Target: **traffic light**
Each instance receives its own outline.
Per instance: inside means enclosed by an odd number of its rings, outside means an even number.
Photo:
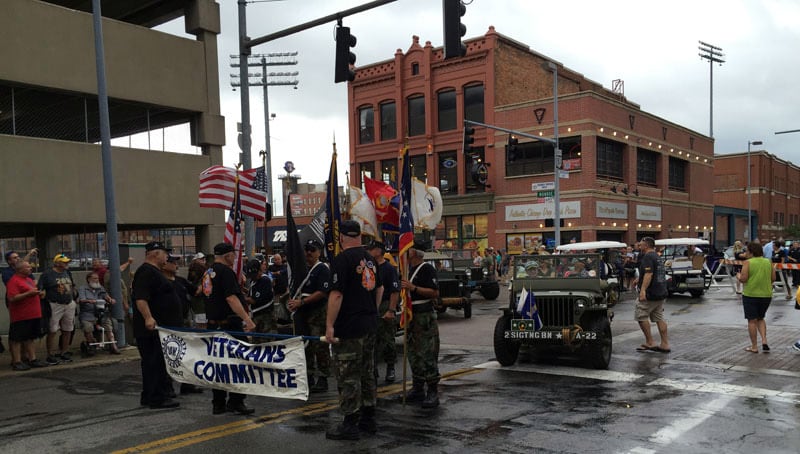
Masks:
[[[443,25],[444,47],[444,59],[459,57],[463,57],[466,53],[466,46],[460,41],[466,32],[466,26],[461,21],[461,17],[466,13],[466,8],[460,0],[443,0]]]
[[[475,128],[467,126],[464,127],[463,148],[463,154],[467,154],[473,151],[472,145],[475,139],[474,136],[475,132]]]
[[[514,135],[509,135],[508,142],[506,147],[507,153],[507,158],[508,162],[513,162],[517,159],[518,145],[518,140]]]
[[[336,29],[336,44],[335,67],[335,83],[355,80],[355,73],[350,66],[355,64],[356,58],[355,54],[349,49],[356,46],[356,37],[350,34],[350,28],[338,25]]]

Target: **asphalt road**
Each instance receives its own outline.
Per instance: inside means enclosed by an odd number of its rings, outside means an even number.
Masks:
[[[730,288],[714,287],[703,298],[695,299],[677,295],[666,302],[673,353],[636,352],[643,336],[632,319],[633,308],[631,292],[615,309],[613,356],[609,371],[586,370],[570,358],[557,358],[542,364],[521,361],[504,369],[494,361],[491,333],[503,302],[476,301],[471,319],[465,320],[459,311],[449,311],[440,317],[442,344],[440,366],[443,376],[440,408],[431,411],[400,403],[401,384],[379,386],[379,433],[356,442],[337,442],[325,440],[324,429],[340,420],[335,391],[312,396],[307,402],[251,397],[247,402],[258,410],[253,417],[211,416],[210,392],[180,397],[180,410],[150,410],[137,406],[140,381],[136,351],[129,351],[120,357],[107,357],[23,373],[0,372],[0,383],[5,403],[0,409],[0,452],[228,452],[332,452],[562,452],[645,453],[666,452],[798,453],[800,437],[796,427],[800,408],[800,355],[788,347],[800,336],[800,311],[794,311],[792,302],[777,294],[767,316],[772,353],[753,354],[742,351],[748,342],[740,301]]]

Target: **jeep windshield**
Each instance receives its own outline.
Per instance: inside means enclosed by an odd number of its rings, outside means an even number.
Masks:
[[[575,253],[563,255],[546,255],[516,256],[514,278],[519,279],[561,279],[565,278],[576,279],[598,279],[597,273],[599,258],[598,254],[586,253],[587,254]]]

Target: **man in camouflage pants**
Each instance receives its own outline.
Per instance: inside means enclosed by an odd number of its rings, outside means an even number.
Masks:
[[[395,365],[397,355],[395,343],[395,335],[397,330],[395,313],[398,306],[400,287],[396,268],[384,258],[385,246],[380,242],[375,241],[368,246],[368,251],[376,261],[378,269],[384,288],[383,297],[378,308],[378,327],[375,350],[375,378],[378,378],[377,364],[380,359],[386,361],[386,372],[385,379],[386,383],[392,383],[396,380]]]
[[[412,308],[412,318],[408,326],[408,338],[407,343],[409,363],[412,371],[413,382],[412,389],[405,397],[408,402],[422,401],[422,408],[434,408],[439,405],[438,390],[438,384],[440,377],[438,366],[438,358],[440,342],[438,328],[433,303],[439,296],[437,274],[433,266],[423,261],[425,245],[415,242],[413,247],[408,251],[408,258],[410,266],[409,279],[401,281],[401,287],[411,292]],[[424,388],[427,383],[427,394]]]

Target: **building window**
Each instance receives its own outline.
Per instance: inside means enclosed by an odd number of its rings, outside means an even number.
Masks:
[[[374,179],[374,162],[359,163],[359,178],[361,185],[362,189],[364,188],[363,184],[364,176],[369,178]]]
[[[458,163],[456,151],[451,152],[447,152],[439,153],[439,183],[440,191],[444,194],[458,194]]]
[[[671,190],[686,191],[686,169],[687,165],[686,161],[671,157],[669,159],[669,189]]]
[[[412,75],[419,75],[419,63],[412,63],[411,67]]]
[[[425,134],[425,97],[420,95],[421,96],[408,97],[408,132],[409,136],[415,136]]]
[[[596,154],[597,160],[597,176],[602,177],[621,180],[623,179],[623,144],[605,139],[597,138],[597,150]]]
[[[658,153],[637,147],[637,184],[653,186],[657,186],[657,166],[659,155]]]
[[[454,89],[447,90],[441,91],[437,94],[438,120],[438,131],[444,131],[452,130],[456,129],[456,94]]]
[[[381,161],[381,181],[389,184],[396,188],[397,186],[396,182],[397,180],[397,159],[389,159]]]
[[[372,106],[359,108],[359,122],[360,126],[359,143],[363,144],[374,143],[374,110]]]
[[[467,193],[485,192],[486,186],[488,183],[488,167],[485,163],[484,151],[483,147],[474,147],[472,152],[465,156],[464,165],[465,163],[466,189]]]
[[[467,120],[482,122],[484,121],[484,85],[472,85],[464,88],[464,115]]]
[[[383,103],[380,106],[381,137],[381,140],[387,140],[396,139],[397,135],[396,116],[396,103],[392,101]]]
[[[554,172],[554,145],[541,141],[519,142],[514,154],[506,153],[506,176],[534,175]],[[581,136],[572,136],[559,139],[559,147],[562,151],[562,168],[570,171],[579,170],[582,166]]]
[[[423,153],[422,155],[411,156],[410,161],[411,175],[421,181],[426,182],[427,178],[426,157]]]
[[[436,246],[443,249],[485,249],[488,245],[488,216],[484,214],[478,215],[448,216],[442,218],[442,222],[437,227],[435,234],[437,240],[442,239],[442,243]]]

